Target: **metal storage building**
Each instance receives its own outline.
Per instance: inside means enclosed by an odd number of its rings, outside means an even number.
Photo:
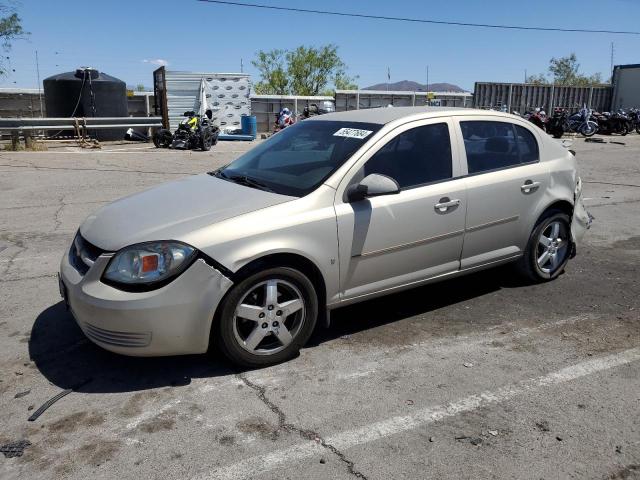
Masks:
[[[614,67],[612,79],[613,87],[611,110],[614,111],[623,108],[640,108],[640,64],[630,64],[626,65],[618,65]]]
[[[284,95],[265,95],[251,94],[251,109],[252,115],[256,115],[258,131],[263,132],[270,131],[275,120],[275,115],[279,113],[283,108],[288,108],[293,112],[300,114],[304,108],[314,103],[319,105],[323,102],[329,101],[334,104],[334,96],[306,96]]]
[[[472,101],[471,102],[472,94],[469,92],[425,92],[401,91],[357,90],[335,90],[336,111],[385,107],[389,105],[398,106],[424,106],[428,105],[456,107],[471,107]]]
[[[185,111],[199,111],[201,82],[205,80],[215,92],[215,98],[207,98],[209,104],[213,107],[214,118],[222,129],[229,127],[240,128],[240,116],[251,114],[250,96],[251,84],[249,75],[241,73],[215,73],[170,71],[162,67],[154,71],[154,91],[156,108],[155,114],[162,117],[165,128],[176,129]]]

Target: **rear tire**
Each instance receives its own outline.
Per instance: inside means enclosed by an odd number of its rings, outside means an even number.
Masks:
[[[214,345],[233,363],[242,367],[255,368],[276,364],[293,358],[309,339],[315,327],[318,314],[318,299],[312,282],[303,274],[297,270],[287,267],[278,267],[257,272],[241,281],[227,294],[221,305],[211,333]]]
[[[172,142],[173,136],[169,130],[165,129],[161,129],[153,133],[153,142],[156,148],[169,148]]]
[[[518,261],[516,266],[521,275],[530,281],[537,283],[553,280],[563,272],[570,258],[572,250],[570,228],[570,219],[568,215],[558,210],[549,210],[539,219],[530,236],[524,254]]]
[[[201,139],[201,143],[200,148],[201,146],[202,151],[208,151],[211,149],[212,143],[212,137],[211,132],[207,130],[202,133]]]

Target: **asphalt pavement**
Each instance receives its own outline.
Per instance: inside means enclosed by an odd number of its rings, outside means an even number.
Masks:
[[[578,137],[574,144],[584,184],[585,205],[597,219],[563,275],[551,283],[525,286],[506,266],[335,310],[330,329],[319,329],[297,359],[274,367],[250,371],[236,370],[216,354],[162,358],[130,358],[103,351],[85,338],[60,300],[56,277],[59,263],[80,223],[89,213],[110,201],[172,179],[211,170],[234,159],[253,144],[222,141],[209,152],[160,151],[147,144],[110,143],[101,150],[83,150],[70,143],[57,144],[42,152],[0,152],[0,450],[0,479],[90,478],[237,479],[486,479],[640,479],[640,134],[604,139],[626,143],[588,144]],[[27,420],[47,400],[71,389],[34,421]]]

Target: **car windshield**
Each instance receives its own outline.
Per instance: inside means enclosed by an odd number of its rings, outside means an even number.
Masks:
[[[317,188],[381,127],[381,125],[357,122],[329,121],[302,121],[277,133],[230,164],[214,173],[217,177],[252,187],[287,195],[300,197],[306,195]]]

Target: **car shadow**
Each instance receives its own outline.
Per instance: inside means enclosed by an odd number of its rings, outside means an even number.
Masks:
[[[44,377],[53,384],[61,388],[88,393],[110,393],[136,391],[169,386],[187,386],[193,378],[208,378],[235,374],[239,371],[221,358],[217,359],[208,354],[150,358],[142,357],[130,357],[112,353],[95,345],[85,337],[62,301],[49,307],[39,314],[32,328],[29,344],[30,357]]]
[[[143,357],[129,357],[112,353],[95,345],[86,338],[66,308],[63,301],[49,307],[39,314],[33,326],[29,343],[29,354],[38,369],[49,382],[61,388],[87,393],[111,393],[137,391],[155,388],[187,385],[195,378],[209,378],[236,374],[241,371],[230,364],[216,352],[210,354],[147,358]],[[332,314],[332,322],[330,328],[318,328],[308,343],[306,348],[312,348],[342,336],[368,330],[452,305],[499,290],[523,285],[504,267],[476,273],[457,279],[436,283],[337,309]]]
[[[317,328],[306,347],[316,346],[324,342],[393,323],[450,306],[506,288],[515,288],[530,285],[526,281],[517,275],[511,265],[504,265],[451,279],[429,284],[339,308],[331,312],[331,328]]]

